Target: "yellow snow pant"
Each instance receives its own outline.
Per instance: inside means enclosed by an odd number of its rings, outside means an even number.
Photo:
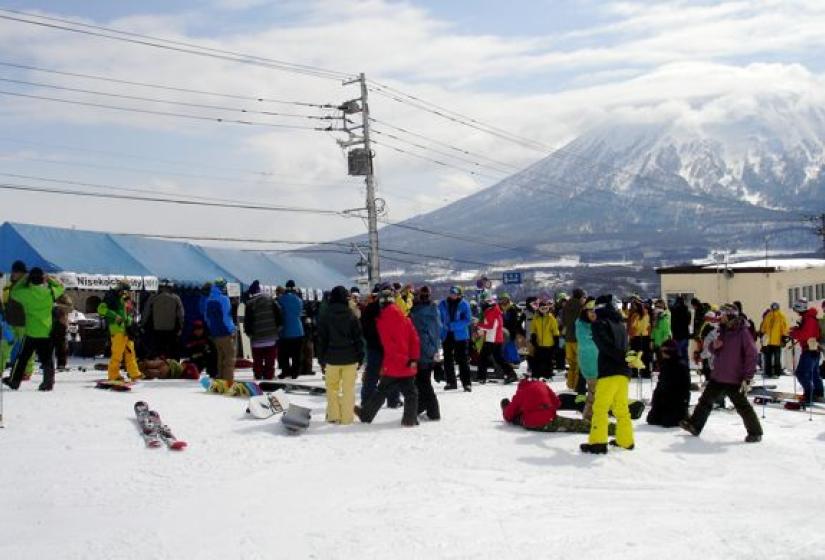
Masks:
[[[565,347],[565,356],[568,366],[567,379],[567,387],[572,390],[576,390],[578,380],[580,373],[578,363],[577,342],[566,342]]]
[[[589,444],[606,444],[608,440],[608,414],[611,409],[616,420],[616,443],[621,447],[627,448],[634,444],[633,428],[628,405],[628,394],[629,378],[624,375],[615,375],[598,379],[593,407],[593,413],[589,438]]]
[[[120,367],[121,361],[125,360],[126,368],[130,379],[134,380],[143,377],[138,367],[135,352],[134,343],[124,333],[111,334],[111,356],[108,368],[108,380],[116,380],[120,379]]]
[[[7,342],[2,336],[0,342],[0,374],[4,369],[11,358],[15,345],[18,353],[22,347],[22,342],[25,337],[25,327],[11,327],[13,333],[15,338],[13,342]],[[28,379],[32,375],[34,364],[35,356],[34,353],[26,366],[24,379]],[[15,364],[11,364],[11,369]]]
[[[354,391],[357,372],[357,364],[337,365],[326,364],[325,379],[327,400],[326,421],[331,422],[337,422],[341,424],[349,424],[353,423],[355,395]]]

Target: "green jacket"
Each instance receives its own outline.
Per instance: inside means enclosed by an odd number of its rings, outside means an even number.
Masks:
[[[98,314],[106,320],[108,324],[110,335],[121,334],[125,334],[127,328],[132,322],[132,316],[126,311],[126,307],[123,300],[118,297],[118,308],[113,309],[105,302],[100,303],[97,309]],[[120,322],[117,321],[119,317]]]
[[[651,332],[651,336],[654,348],[658,348],[662,346],[663,343],[672,337],[671,326],[671,317],[669,311],[663,311],[662,313],[655,322]]]
[[[15,284],[10,293],[10,298],[21,304],[25,312],[26,319],[25,324],[25,333],[27,337],[43,339],[51,337],[52,323],[52,312],[55,300],[63,294],[64,289],[61,283],[55,279],[49,278],[46,284],[38,285],[30,285],[26,276]]]

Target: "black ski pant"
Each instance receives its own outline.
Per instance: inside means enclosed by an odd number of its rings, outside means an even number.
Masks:
[[[767,345],[763,347],[764,361],[764,369],[765,375],[778,377],[782,374],[781,355],[782,346],[772,345]]]
[[[51,337],[58,368],[65,368],[67,364],[67,359],[68,351],[66,335],[67,333],[67,327],[58,321],[54,321],[52,329]]]
[[[43,381],[39,388],[44,389],[50,389],[54,386],[55,372],[53,354],[53,346],[51,338],[38,338],[24,337],[22,347],[17,357],[13,366],[10,381],[10,387],[14,389],[18,389],[25,373],[27,363],[31,358],[35,352],[41,365],[43,373]]]
[[[461,382],[464,387],[471,386],[471,377],[468,356],[468,341],[456,341],[453,334],[451,332],[443,342],[444,360],[444,372],[447,385],[456,386],[455,364],[457,363]]]
[[[418,414],[425,412],[430,420],[440,420],[440,412],[439,403],[431,382],[431,375],[435,364],[431,363],[419,363],[417,374],[415,379],[418,396],[418,405],[417,410]]]
[[[540,346],[534,346],[533,355],[533,362],[531,372],[531,376],[535,378],[552,379],[554,372],[554,361],[557,350],[555,346],[548,347]]]
[[[152,341],[153,355],[156,357],[162,356],[165,358],[178,359],[178,336],[176,331],[153,330]]]
[[[484,341],[479,356],[477,377],[479,381],[486,381],[487,377],[487,370],[491,359],[502,371],[505,379],[512,379],[516,377],[515,373],[511,365],[502,358],[502,344],[498,344]]]
[[[402,423],[409,424],[416,423],[418,408],[418,392],[416,386],[416,377],[414,376],[400,378],[387,376],[382,376],[375,391],[361,407],[361,411],[359,417],[362,422],[369,423],[373,420],[379,410],[383,405],[388,395],[395,390],[399,390],[404,398],[404,405]]]
[[[281,370],[280,378],[291,377],[296,379],[300,371],[300,364],[303,341],[303,337],[296,337],[292,338],[282,338],[278,340],[278,363]]]
[[[715,402],[721,397],[728,396],[743,421],[749,435],[763,435],[762,427],[756,414],[745,394],[740,391],[740,385],[720,383],[712,379],[707,384],[688,422],[701,432],[713,408]]]

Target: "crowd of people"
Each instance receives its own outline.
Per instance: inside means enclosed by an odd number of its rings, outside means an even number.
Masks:
[[[241,328],[249,340],[255,379],[293,378],[312,371],[312,362],[317,359],[327,387],[326,421],[333,423],[371,422],[385,404],[390,408],[403,407],[402,426],[415,427],[421,418],[440,420],[441,410],[434,384],[443,383],[442,390],[472,392],[473,385],[495,380],[507,384],[517,381],[520,361],[526,360],[526,373],[512,398],[501,401],[504,420],[531,430],[588,432],[582,452],[606,453],[610,445],[629,450],[635,447],[632,419],[640,417],[645,404],[629,399],[629,380],[658,374],[647,417],[648,424],[681,428],[698,437],[713,409],[729,399],[745,423],[747,442],[760,442],[763,429],[746,395],[760,365],[766,378],[782,375],[782,348],[792,344],[800,353],[794,372],[807,401],[823,397],[819,355],[825,345],[825,319],[802,298],[792,306],[799,319],[793,328],[776,302],[767,307],[758,324],[744,314],[739,302],[714,306],[696,299],[646,300],[635,294],[623,300],[609,294],[591,298],[580,288],[552,297],[530,297],[520,306],[506,293],[479,292],[469,299],[458,285],[451,287],[444,298],[436,302],[429,287],[383,283],[364,296],[357,288],[334,287],[317,306],[302,300],[293,280],[270,296],[254,281],[243,296],[244,312],[241,321],[221,279],[203,285],[195,319],[188,317],[172,282],[161,282],[160,289],[139,307],[128,284],[120,283],[107,292],[97,309],[110,334],[108,380],[118,383],[124,363],[129,380],[144,378],[197,377],[202,373],[233,382]],[[2,381],[15,391],[31,373],[35,353],[43,370],[42,392],[54,388],[55,366],[66,367],[66,317],[72,306],[61,283],[38,268],[16,261],[0,301],[0,365],[11,364],[11,374]],[[696,408],[690,413],[691,362],[705,380]],[[547,382],[560,374],[571,393],[557,395]],[[558,415],[558,410],[581,412],[581,418]],[[361,391],[358,405],[354,394],[360,371]]]

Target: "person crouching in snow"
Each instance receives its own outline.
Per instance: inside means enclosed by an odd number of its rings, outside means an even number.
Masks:
[[[559,398],[544,381],[536,379],[522,379],[518,384],[516,393],[511,402],[508,398],[501,401],[502,410],[504,419],[509,423],[521,426],[529,430],[547,432],[567,432],[588,433],[590,429],[590,422],[582,419],[569,418],[557,415],[560,404]],[[612,434],[616,425],[610,423],[608,429]]]
[[[675,427],[688,416],[688,408],[690,400],[690,374],[688,369],[681,358],[677,342],[673,340],[668,340],[661,346],[659,356],[660,372],[658,382],[652,396],[651,408],[646,420],[648,424],[666,427]]]
[[[392,289],[383,289],[379,296],[380,312],[376,321],[378,333],[384,351],[380,382],[375,391],[361,407],[354,407],[355,414],[363,422],[370,424],[388,396],[395,388],[399,389],[404,398],[404,406],[402,425],[406,427],[418,426],[417,414],[418,410],[418,395],[415,382],[420,351],[420,344],[417,332],[412,322],[396,304]]]
[[[759,420],[746,396],[756,368],[757,352],[754,341],[746,325],[742,320],[736,307],[726,303],[720,309],[720,325],[718,338],[711,342],[711,349],[713,353],[713,364],[710,378],[690,418],[679,423],[681,427],[696,437],[700,434],[711,412],[714,403],[719,396],[727,395],[743,420],[748,434],[745,441],[749,443],[760,442],[763,433]]]
[[[630,370],[626,360],[628,351],[628,335],[620,313],[621,301],[610,295],[602,295],[596,301],[596,312],[597,318],[592,327],[593,340],[598,349],[598,377],[589,438],[588,442],[580,445],[581,452],[600,454],[607,453],[608,435],[608,412],[612,412],[617,421],[616,438],[609,443],[631,451],[635,446],[632,422],[628,406],[628,390]]]

